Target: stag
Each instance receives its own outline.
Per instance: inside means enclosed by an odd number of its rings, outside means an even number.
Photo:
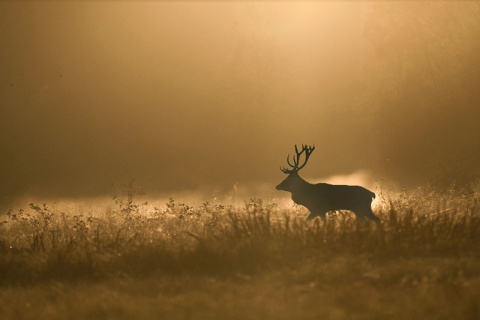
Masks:
[[[300,152],[295,144],[295,155],[291,163],[289,154],[287,157],[287,162],[291,169],[280,167],[281,171],[289,176],[275,187],[276,189],[290,192],[294,202],[307,208],[310,212],[307,221],[319,216],[324,220],[327,212],[341,210],[348,210],[354,212],[357,217],[362,220],[369,219],[378,222],[379,220],[373,213],[371,207],[371,203],[375,197],[375,193],[368,190],[360,186],[338,185],[333,185],[325,183],[311,184],[300,177],[298,173],[306,164],[315,147],[303,145]],[[305,154],[303,164],[300,165],[300,157]]]

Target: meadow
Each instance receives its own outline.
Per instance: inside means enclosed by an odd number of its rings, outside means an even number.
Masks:
[[[441,193],[429,188],[420,188],[394,196],[383,194],[374,211],[382,222],[359,222],[351,212],[338,212],[328,215],[326,220],[305,221],[308,212],[302,207],[277,205],[274,201],[252,198],[240,206],[214,201],[193,206],[171,199],[164,205],[155,207],[137,200],[136,191],[131,188],[112,200],[110,205],[90,211],[82,207],[58,208],[53,204],[31,204],[26,208],[0,212],[0,319],[9,319],[344,319],[480,319],[480,194],[474,191],[448,190]]]

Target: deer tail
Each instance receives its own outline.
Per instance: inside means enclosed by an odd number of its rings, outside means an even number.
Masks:
[[[376,198],[376,194],[373,192],[371,192],[372,198],[372,200]]]

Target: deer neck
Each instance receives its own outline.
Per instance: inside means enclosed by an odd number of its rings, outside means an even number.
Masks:
[[[304,189],[309,187],[311,184],[298,175],[298,178],[296,182],[296,189],[299,191],[305,190]]]

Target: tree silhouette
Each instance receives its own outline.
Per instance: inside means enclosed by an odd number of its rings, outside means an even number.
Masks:
[[[480,133],[477,122],[480,117],[480,89],[480,54],[480,3],[476,2],[374,2],[365,23],[365,37],[369,44],[369,59],[363,70],[363,94],[360,104],[368,105],[373,111],[367,123],[375,130],[379,151],[378,166],[384,173],[396,176],[400,180],[428,180],[440,186],[451,184],[470,184],[478,173],[479,149]]]

